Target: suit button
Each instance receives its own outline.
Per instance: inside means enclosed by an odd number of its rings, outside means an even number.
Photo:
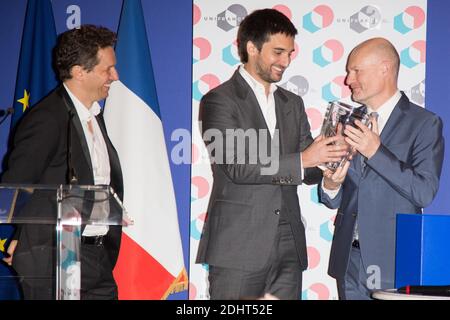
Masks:
[[[278,209],[277,209],[273,212],[277,215],[281,214],[280,213],[280,210]]]

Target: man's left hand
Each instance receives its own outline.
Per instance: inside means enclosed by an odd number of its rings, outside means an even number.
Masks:
[[[381,143],[378,130],[378,126],[377,121],[372,121],[372,129],[369,129],[366,125],[362,124],[360,120],[355,120],[355,124],[358,128],[348,125],[346,125],[344,132],[347,137],[345,138],[346,142],[356,149],[357,151],[368,159],[369,159],[375,154],[379,147]]]

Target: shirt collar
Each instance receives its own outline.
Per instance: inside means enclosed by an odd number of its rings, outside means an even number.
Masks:
[[[401,93],[398,89],[395,94],[390,98],[382,105],[376,111],[377,112],[379,117],[387,120],[401,97]],[[369,114],[375,111],[376,110],[374,110],[369,107],[367,108],[368,114]]]
[[[67,84],[63,84],[71,99],[74,105],[78,115],[80,119],[80,121],[90,121],[91,119],[99,114],[101,110],[100,106],[98,102],[94,102],[89,110],[70,90],[66,85]]]
[[[244,65],[240,65],[239,70],[240,74],[249,85],[254,92],[257,91],[264,92],[265,94],[265,89],[263,85],[252,76],[244,67]],[[277,86],[273,83],[271,83],[270,86],[269,90],[269,94],[273,94],[277,89]]]

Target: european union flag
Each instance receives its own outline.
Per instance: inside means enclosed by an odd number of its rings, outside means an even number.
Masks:
[[[52,50],[56,44],[56,31],[52,8],[50,0],[30,0],[28,1],[22,39],[18,71],[13,106],[14,110],[11,125],[11,131],[27,109],[35,104],[48,94],[57,84],[56,76],[52,68]]]
[[[11,133],[24,113],[32,106],[38,102],[57,86],[57,82],[55,74],[52,67],[52,51],[56,44],[56,31],[52,8],[50,0],[28,0],[22,38],[19,62],[13,106],[14,112],[12,116],[11,127]],[[1,260],[11,240],[14,230],[14,226],[13,225],[0,225],[0,301],[5,299],[12,300],[19,299],[20,295],[16,279],[10,277],[15,275],[14,271]]]

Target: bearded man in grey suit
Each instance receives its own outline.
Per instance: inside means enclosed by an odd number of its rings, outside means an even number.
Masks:
[[[394,288],[395,260],[395,225],[396,213],[421,213],[423,208],[430,204],[436,194],[438,189],[444,153],[444,140],[442,134],[442,121],[438,116],[410,102],[406,95],[398,90],[397,85],[400,60],[397,51],[388,40],[381,38],[373,38],[362,43],[353,49],[348,59],[346,82],[352,92],[352,99],[363,104],[369,113],[376,112],[377,116],[372,118],[372,130],[356,120],[356,127],[346,126],[345,130],[346,140],[357,152],[351,161],[334,173],[325,170],[323,183],[319,189],[322,202],[331,208],[339,208],[337,213],[328,273],[337,280],[339,299],[355,300],[370,299],[372,289]]]
[[[289,19],[281,13],[272,9],[261,9],[253,12],[241,22],[238,33],[238,49],[242,64],[229,80],[206,94],[201,101],[200,110],[204,140],[210,152],[214,182],[196,263],[209,263],[209,291],[211,299],[235,299],[257,297],[269,293],[281,299],[300,299],[302,284],[302,272],[307,266],[305,231],[301,218],[297,188],[302,182],[310,184],[319,182],[322,173],[316,166],[333,159],[338,160],[346,153],[345,146],[332,146],[339,137],[324,139],[320,137],[313,141],[302,98],[275,85],[282,77],[283,73],[290,63],[297,31]]]

